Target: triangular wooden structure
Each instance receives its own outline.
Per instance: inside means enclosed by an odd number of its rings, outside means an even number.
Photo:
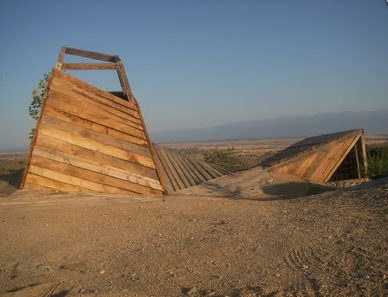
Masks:
[[[366,178],[368,174],[367,169],[367,161],[363,129],[356,129],[307,138],[294,144],[280,152],[263,161],[261,165],[271,171],[281,173],[285,173],[299,176],[311,181],[318,182],[324,182]]]
[[[187,171],[165,170],[171,162],[163,162],[164,158],[158,155],[167,149],[158,149],[158,154],[151,143],[139,105],[131,90],[123,65],[119,57],[88,51],[62,47],[56,67],[52,70],[40,115],[35,128],[28,158],[21,185],[21,189],[51,189],[63,191],[94,192],[137,194],[154,194],[158,195],[176,190],[171,181],[186,180],[198,170],[191,160],[192,170],[186,163]],[[122,88],[122,92],[107,92],[66,73],[65,70],[116,70]],[[97,63],[63,63],[66,54],[104,61]],[[206,176],[201,182],[219,176],[214,174]],[[185,188],[193,183],[182,183]],[[180,159],[174,153],[174,158]],[[184,162],[177,161],[180,165]]]

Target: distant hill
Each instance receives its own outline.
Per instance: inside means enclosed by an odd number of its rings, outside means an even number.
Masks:
[[[379,133],[388,131],[388,110],[382,110],[380,111],[354,112],[348,112],[328,113],[306,116],[281,117],[268,119],[232,123],[213,127],[197,129],[191,129],[187,128],[155,132],[150,134],[153,142],[161,143],[166,142],[182,142],[201,141],[224,140],[252,139],[273,138],[300,137],[305,137],[332,132],[357,128],[364,128],[367,133]]]

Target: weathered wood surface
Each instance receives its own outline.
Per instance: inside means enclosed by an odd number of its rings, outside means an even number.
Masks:
[[[231,173],[218,169],[217,169],[203,161],[182,154],[172,149],[165,148],[154,144],[154,148],[156,152],[161,169],[162,175],[165,181],[165,186],[167,193],[172,193],[179,190],[200,184],[218,177],[226,175]]]
[[[22,187],[26,189],[51,189],[63,191],[119,193],[131,195],[146,194],[162,194],[163,190],[150,147],[145,127],[136,105],[86,83],[65,73],[58,69],[54,69],[40,117],[31,149],[30,157]]]
[[[328,182],[350,151],[355,147],[356,143],[363,140],[363,130],[350,130],[342,132],[308,138],[295,144],[264,161],[262,165],[268,169],[275,172],[291,174],[302,177],[315,182]],[[363,164],[366,164],[366,155],[363,159]],[[358,174],[361,178],[360,168],[358,166]],[[355,163],[359,164],[360,160],[355,160]]]

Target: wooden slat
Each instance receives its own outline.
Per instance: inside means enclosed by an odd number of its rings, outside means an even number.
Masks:
[[[54,191],[54,189],[44,186],[36,184],[37,183],[32,183],[26,182],[26,184],[24,190],[33,191]]]
[[[86,109],[91,112],[97,115],[101,115],[135,128],[143,131],[143,128],[140,121],[132,116],[124,113],[106,105],[104,105],[80,95],[68,94],[66,93],[53,83],[49,91],[49,101],[56,100],[61,100],[78,107],[82,110]]]
[[[183,187],[181,188],[186,188],[191,186],[189,181],[185,175],[182,169],[179,165],[175,157],[174,156],[175,153],[171,150],[165,150],[165,151],[169,158],[172,165],[177,173],[178,176],[180,180],[183,184]]]
[[[182,159],[185,163],[190,169],[190,170],[195,177],[198,184],[204,182],[208,180],[196,169],[196,167],[190,162],[190,158],[182,155],[181,157]]]
[[[162,149],[160,148],[158,148],[157,152],[160,159],[163,165],[169,179],[170,179],[172,186],[174,188],[174,192],[175,191],[180,189],[179,183],[178,185],[176,178],[173,173],[170,162],[169,163],[167,158],[166,160],[165,154],[162,153]]]
[[[209,173],[200,166],[197,160],[194,160],[190,158],[188,158],[188,160],[196,169],[205,179],[206,181],[209,180],[213,179],[213,178]]]
[[[49,116],[45,116],[42,123],[39,133],[42,135],[46,136],[67,142],[71,144],[77,145],[86,148],[118,158],[138,164],[154,169],[156,168],[152,159],[126,150],[102,143],[97,140],[92,140],[86,137],[80,136],[70,132],[62,130],[64,125],[58,127],[58,129],[50,126],[46,121]]]
[[[33,174],[48,178],[64,184],[58,188],[60,190],[65,189],[66,185],[70,184],[71,185],[76,186],[80,188],[83,188],[82,192],[101,192],[116,193],[135,194],[135,193],[105,185],[73,176],[62,173],[57,170],[53,170],[42,167],[36,166],[33,162],[35,158],[34,156],[31,164],[29,168],[29,172]],[[64,192],[65,191],[69,191],[67,188]]]
[[[186,187],[179,174],[176,168],[176,167],[171,159],[170,155],[168,154],[168,150],[164,149],[162,149],[161,152],[164,157],[165,160],[171,171],[175,179],[179,189],[182,189]]]
[[[63,63],[61,69],[68,70],[102,70],[111,69],[109,70],[115,69],[117,68],[116,63]]]
[[[366,147],[364,135],[364,130],[362,130],[361,137],[360,137],[362,149],[362,153],[364,169],[364,177],[367,178],[369,177],[368,166],[367,155],[366,151]]]
[[[97,160],[93,161],[86,160],[75,156],[63,153],[50,149],[42,147],[35,146],[34,151],[34,155],[49,159],[70,165],[76,166],[80,168],[85,169],[127,181],[135,185],[133,186],[133,190],[140,193],[150,193],[147,188],[152,188],[161,191],[163,191],[159,182],[153,179],[134,174],[111,166],[101,166]]]
[[[112,94],[109,93],[96,87],[81,80],[62,71],[54,68],[53,72],[55,77],[58,78],[68,81],[75,84],[83,89],[88,90],[99,95],[115,102],[122,105],[130,108],[136,111],[137,110],[134,104],[134,102],[127,101],[117,97]]]
[[[82,110],[78,107],[61,100],[47,100],[47,106],[67,113],[106,127],[109,127],[116,130],[141,139],[146,140],[144,131],[137,129],[117,121],[111,120],[108,116],[98,115],[95,114],[86,109],[87,110]]]
[[[46,107],[45,114],[51,117],[70,123],[74,124],[81,127],[111,136],[126,141],[133,143],[138,145],[147,146],[147,142],[143,139],[133,136],[111,128],[106,126],[101,125],[93,122],[61,111],[53,108],[49,106],[50,107]]]
[[[36,143],[36,145],[54,150],[60,152],[75,156],[91,161],[97,161],[103,167],[109,167],[121,169],[128,172],[148,178],[152,179],[156,182],[159,181],[155,170],[150,168],[146,167],[130,162],[102,153],[98,152],[69,143],[53,138],[49,137],[39,134]]]
[[[198,184],[195,179],[195,178],[192,174],[190,169],[183,161],[181,157],[181,154],[177,153],[173,155],[175,156],[176,161],[181,168],[183,172],[188,180],[191,186],[194,186]]]
[[[219,171],[215,168],[204,161],[199,161],[198,163],[211,175],[215,178],[222,176],[223,176],[223,173]]]
[[[136,119],[131,119],[137,123],[140,123],[139,119],[140,119],[138,111],[128,107],[120,104],[96,93],[78,86],[78,85],[63,79],[55,78],[53,81],[53,87],[58,91],[65,94],[70,95],[85,97],[91,100],[96,101],[104,105],[107,105],[117,111],[121,112],[119,115],[125,114],[135,118]],[[119,99],[122,100],[124,99]]]
[[[125,181],[92,171],[64,163],[59,162],[49,159],[34,155],[33,159],[31,164],[38,167],[47,169],[73,177],[80,178],[87,181],[90,181],[99,185],[96,189],[108,187],[108,192],[131,192],[139,194],[161,194],[161,191],[133,184],[129,182]],[[99,190],[100,192],[104,192],[104,190]]]
[[[114,56],[100,53],[92,51],[78,49],[67,47],[65,47],[65,53],[70,55],[74,55],[87,58],[93,59],[110,62],[115,62]]]
[[[154,145],[155,152],[156,158],[156,163],[158,163],[160,164],[160,168],[161,176],[163,176],[164,180],[164,189],[166,193],[170,193],[174,192],[174,188],[171,180],[169,174],[168,174],[166,169],[164,166],[164,164],[161,159],[158,152],[158,148]]]
[[[24,189],[29,189],[28,185],[36,185],[45,187],[51,189],[67,192],[90,192],[95,192],[95,191],[88,189],[82,188],[78,186],[61,182],[56,180],[50,179],[46,177],[37,175],[32,173],[27,174],[26,183],[26,188]],[[39,169],[36,170],[39,171]]]
[[[45,127],[55,128],[56,129],[71,133],[72,135],[86,138],[92,141],[98,142],[107,145],[125,150],[138,155],[147,157],[150,159],[151,155],[148,147],[146,147],[139,145],[123,141],[114,137],[91,130],[86,129],[73,124],[65,122],[47,115],[45,115],[42,120]]]

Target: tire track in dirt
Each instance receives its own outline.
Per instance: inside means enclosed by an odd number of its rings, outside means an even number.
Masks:
[[[285,289],[280,292],[286,295],[290,294],[294,294],[298,296],[319,297],[324,295],[321,291],[322,283],[316,276],[320,271],[320,267],[325,260],[321,258],[317,252],[309,249],[302,248],[293,250],[285,256],[284,261],[286,265],[287,274],[286,284]]]

